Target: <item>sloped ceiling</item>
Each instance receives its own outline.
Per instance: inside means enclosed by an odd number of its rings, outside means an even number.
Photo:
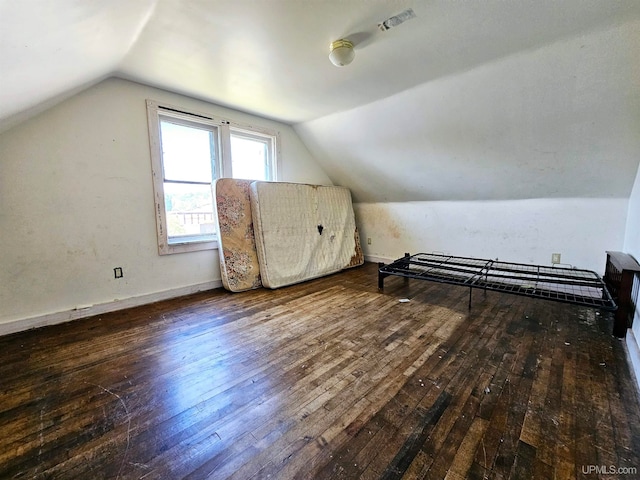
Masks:
[[[356,200],[362,202],[392,202],[454,200],[492,200],[544,198],[629,198],[640,158],[640,21],[636,20],[503,57],[467,71],[437,79],[372,103],[296,125],[295,129],[335,183],[349,186]]]
[[[0,130],[21,120],[31,112],[35,112],[77,92],[115,73],[123,59],[129,52],[152,15],[155,4],[153,0],[113,0],[108,2],[92,0],[66,0],[54,1],[26,0],[22,1],[0,0]]]
[[[634,0],[193,0],[110,0],[0,0],[0,130],[9,128],[25,118],[109,76],[118,76],[292,124],[334,182],[351,187],[358,201],[513,198],[555,196],[628,196],[638,163],[638,77],[640,1]],[[356,43],[356,59],[349,67],[335,68],[327,59],[329,42],[345,36]],[[376,24],[411,7],[418,17],[386,32],[379,31]]]

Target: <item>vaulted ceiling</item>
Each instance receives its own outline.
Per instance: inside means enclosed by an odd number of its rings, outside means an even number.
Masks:
[[[639,112],[640,2],[631,0],[112,0],[0,0],[0,131],[112,75],[293,124],[303,140],[334,182],[348,185],[360,201],[517,198],[555,196],[629,196],[640,156]],[[335,68],[327,59],[330,41],[345,37],[355,42],[356,58],[349,67]],[[385,32],[378,30],[378,23],[411,7],[417,17]],[[609,184],[602,181],[602,175],[617,170]]]

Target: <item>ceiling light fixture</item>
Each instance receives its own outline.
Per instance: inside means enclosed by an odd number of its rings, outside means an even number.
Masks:
[[[351,63],[355,56],[355,52],[353,47],[353,43],[349,40],[345,39],[341,39],[335,41],[331,43],[330,48],[329,60],[336,66],[340,67],[345,66]]]

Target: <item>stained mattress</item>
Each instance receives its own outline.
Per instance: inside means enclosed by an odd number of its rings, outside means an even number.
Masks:
[[[260,268],[255,243],[250,200],[250,184],[254,181],[228,178],[221,178],[215,182],[215,206],[218,225],[218,238],[222,283],[227,290],[238,292],[261,287]]]
[[[281,182],[253,182],[250,187],[251,208],[257,253],[262,283],[266,287],[275,288],[300,282],[339,271],[346,268],[361,265],[364,260],[358,237],[350,192],[346,187],[322,186]]]

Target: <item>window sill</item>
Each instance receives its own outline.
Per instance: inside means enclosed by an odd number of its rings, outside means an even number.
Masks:
[[[159,245],[159,254],[164,255],[209,250],[213,250],[218,249],[218,243],[217,239],[213,240],[204,240],[200,241],[194,240],[189,240],[188,237],[179,241],[163,245]]]

